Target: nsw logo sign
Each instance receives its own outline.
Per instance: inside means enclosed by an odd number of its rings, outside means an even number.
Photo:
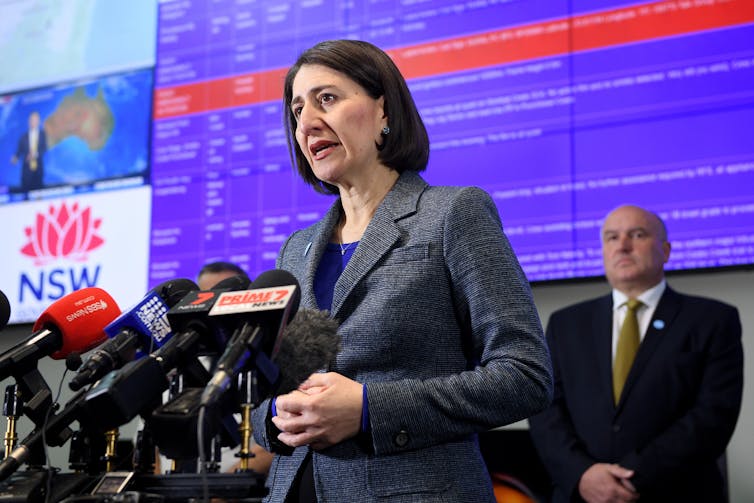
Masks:
[[[91,206],[81,206],[77,203],[60,202],[49,206],[48,212],[40,212],[35,215],[33,224],[23,228],[28,241],[20,250],[21,254],[31,259],[36,271],[27,273],[21,272],[19,301],[23,304],[25,295],[29,294],[38,300],[55,300],[70,292],[83,288],[96,285],[100,269],[99,264],[92,269],[84,265],[61,267],[66,260],[80,264],[86,262],[90,253],[104,244],[104,239],[97,234],[103,219],[93,217]]]
[[[102,245],[104,241],[96,233],[103,220],[91,218],[91,207],[81,208],[75,202],[70,208],[64,201],[57,209],[53,204],[49,208],[48,213],[37,213],[34,224],[24,229],[29,242],[21,249],[21,254],[34,258],[34,265],[44,265],[59,258],[68,257],[78,261],[85,261],[88,253]]]

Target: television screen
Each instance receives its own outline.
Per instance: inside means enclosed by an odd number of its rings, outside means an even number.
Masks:
[[[754,263],[754,142],[750,141],[754,111],[754,3],[745,0],[587,1],[410,1],[320,2],[244,2],[226,6],[196,2],[164,2],[159,5],[152,161],[154,191],[149,284],[173,277],[193,276],[204,261],[221,258],[238,262],[253,274],[273,267],[279,246],[288,234],[319,219],[334,200],[305,187],[291,169],[282,126],[282,78],[301,51],[326,38],[356,38],[370,41],[388,51],[406,77],[429,131],[432,148],[426,178],[432,184],[477,185],[489,191],[499,207],[504,227],[531,282],[602,275],[599,230],[603,216],[616,205],[633,202],[653,210],[666,219],[674,249],[668,269],[693,269]]]
[[[152,89],[152,68],[10,94],[0,98],[0,160],[5,166],[0,172],[0,203],[52,197],[95,190],[104,187],[117,187],[141,185],[149,181],[148,162],[148,146]],[[30,148],[29,129],[32,121],[37,121],[36,160],[29,162]]]

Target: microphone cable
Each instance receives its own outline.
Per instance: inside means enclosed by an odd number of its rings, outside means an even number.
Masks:
[[[200,404],[197,421],[198,460],[200,473],[202,484],[202,499],[203,503],[209,503],[209,493],[208,482],[205,458],[204,443],[204,432],[203,434],[206,409],[206,404]]]

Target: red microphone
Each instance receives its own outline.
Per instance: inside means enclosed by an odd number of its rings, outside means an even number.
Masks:
[[[34,369],[37,361],[41,358],[48,355],[55,359],[63,359],[73,352],[84,353],[108,339],[103,329],[121,313],[118,305],[108,293],[98,287],[88,287],[71,293],[59,299],[52,304],[40,315],[33,328],[34,332],[30,338],[4,352],[0,357],[0,379],[15,375],[23,374]]]

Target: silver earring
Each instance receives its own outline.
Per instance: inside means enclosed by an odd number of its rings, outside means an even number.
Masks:
[[[388,135],[390,132],[390,128],[387,126],[386,126],[382,128],[381,134],[384,136]]]

